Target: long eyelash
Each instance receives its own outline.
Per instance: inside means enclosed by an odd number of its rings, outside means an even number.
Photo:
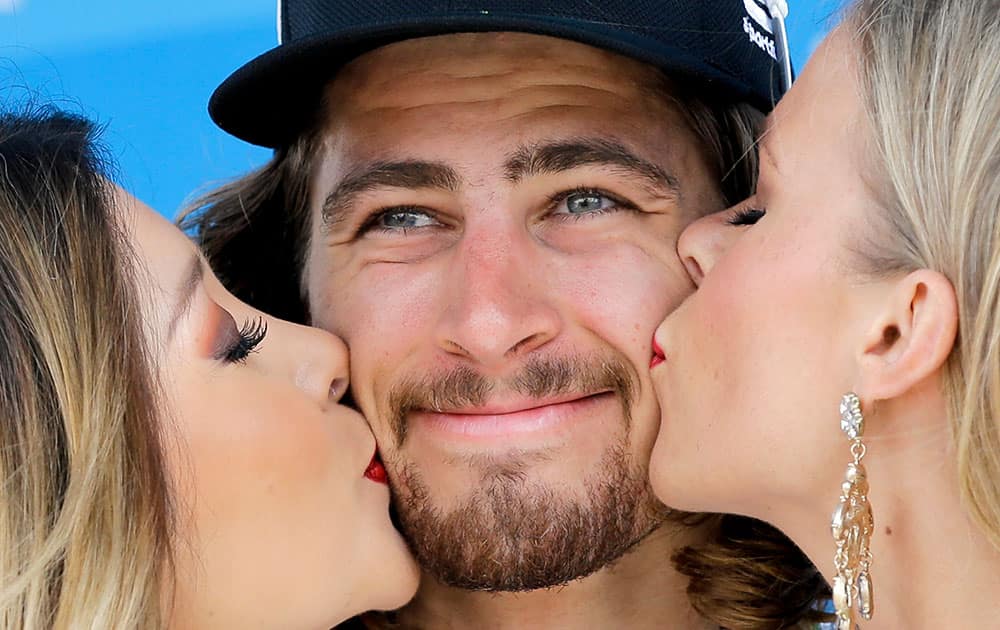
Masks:
[[[762,218],[766,215],[766,210],[762,208],[746,207],[741,207],[733,212],[727,221],[730,225],[737,226],[741,226],[752,225]]]
[[[257,350],[267,333],[267,323],[261,315],[254,319],[245,321],[239,331],[237,340],[227,351],[223,361],[229,363],[244,363],[249,355]]]

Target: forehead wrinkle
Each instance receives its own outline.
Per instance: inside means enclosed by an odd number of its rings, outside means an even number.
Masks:
[[[431,87],[414,93],[412,98],[398,100],[397,96],[378,95],[368,99],[357,98],[343,99],[337,107],[337,115],[345,119],[370,120],[374,124],[383,124],[394,117],[417,116],[426,114],[438,118],[445,116],[477,116],[487,112],[494,122],[502,123],[555,113],[593,110],[598,107],[616,109],[623,118],[628,118],[639,106],[634,96],[614,90],[612,86],[604,87],[575,85],[534,85],[517,88],[506,88],[499,86],[489,90],[465,90],[465,94],[453,95],[447,99],[433,96],[453,89],[439,90]],[[657,108],[662,102],[643,97],[644,107]]]
[[[343,70],[325,89],[326,103],[343,111],[374,112],[385,110],[411,111],[426,106],[457,106],[481,103],[485,105],[523,101],[526,93],[547,93],[572,91],[589,98],[588,94],[597,93],[624,101],[634,108],[636,99],[662,101],[662,96],[646,89],[661,74],[653,68],[615,55],[600,55],[595,59],[568,61],[561,55],[552,59],[542,59],[537,56],[525,57],[522,50],[517,56],[499,57],[491,49],[470,51],[469,55],[454,55],[455,50],[439,51],[432,55],[405,56],[387,55],[381,48],[362,63],[356,62]],[[557,52],[566,52],[560,46]],[[443,95],[451,96],[438,101]]]
[[[553,82],[561,86],[578,85],[581,79],[619,86],[640,84],[659,74],[655,68],[639,61],[584,44],[543,36],[520,34],[516,41],[501,42],[489,34],[453,34],[445,36],[412,39],[388,45],[362,55],[343,68],[335,81],[353,93],[360,91],[380,96],[391,95],[394,88],[424,88],[447,84],[512,84],[516,87],[520,85]]]

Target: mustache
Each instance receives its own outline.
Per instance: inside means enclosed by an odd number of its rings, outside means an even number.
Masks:
[[[489,377],[468,366],[459,366],[442,372],[416,377],[405,377],[390,388],[387,397],[390,425],[398,448],[406,440],[407,418],[414,411],[446,412],[451,409],[483,406],[495,392],[511,392],[538,399],[577,394],[591,394],[608,391],[616,394],[621,403],[626,424],[631,423],[631,410],[638,386],[638,376],[627,361],[617,356],[580,355],[564,356],[531,357],[515,374],[502,378]]]

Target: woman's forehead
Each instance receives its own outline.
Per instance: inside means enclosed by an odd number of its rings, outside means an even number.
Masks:
[[[179,299],[179,292],[184,287],[193,259],[197,261],[197,248],[180,229],[154,210],[126,191],[116,186],[114,193],[115,210],[137,263],[144,268],[134,275],[140,285],[139,290],[147,297],[149,305],[156,314],[165,315]]]

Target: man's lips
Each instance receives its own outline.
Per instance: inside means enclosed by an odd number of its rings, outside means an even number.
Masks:
[[[364,477],[375,482],[380,483],[387,484],[387,474],[377,450],[376,450],[369,464],[364,473]]]
[[[653,355],[650,362],[650,370],[665,361],[665,354],[657,341],[654,336],[652,341],[652,345]]]
[[[469,438],[480,438],[484,439],[508,437],[514,434],[525,434],[551,428],[578,417],[578,413],[614,395],[610,390],[586,394],[574,394],[544,399],[524,398],[492,401],[480,406],[439,411],[416,410],[410,420],[421,421],[432,429]]]
[[[521,412],[525,412],[549,406],[574,402],[609,392],[602,391],[591,393],[573,393],[560,396],[541,399],[537,398],[525,397],[508,398],[503,400],[491,401],[479,406],[462,407],[443,410],[420,410],[430,413],[441,414],[453,416],[494,416],[513,415]]]

